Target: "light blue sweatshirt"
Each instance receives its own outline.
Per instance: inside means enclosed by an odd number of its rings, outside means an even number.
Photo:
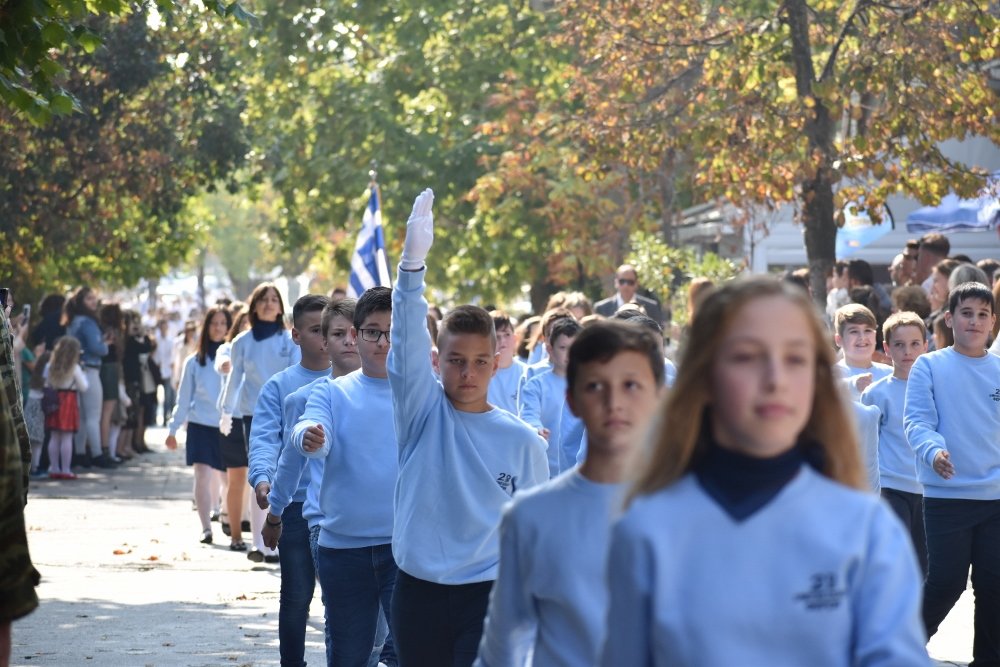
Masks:
[[[873,383],[885,377],[891,376],[893,372],[892,366],[874,362],[870,368],[861,368],[849,366],[843,358],[835,363],[835,370],[839,372],[842,379],[849,392],[851,398],[856,401],[860,399],[860,392],[858,392],[852,380],[857,376],[869,373],[872,374],[872,383]]]
[[[926,497],[983,500],[1000,500],[1000,357],[990,354],[979,357],[968,357],[950,347],[919,356],[911,369],[905,396],[904,428],[907,440],[917,456],[917,473]],[[947,450],[955,470],[954,476],[948,481],[938,475],[932,467],[935,456],[942,450]]]
[[[223,389],[226,387],[231,376],[231,372],[223,373],[221,369],[226,362],[231,362],[231,356],[232,342],[223,342],[218,349],[213,366],[220,374]],[[223,392],[221,389],[216,399],[216,406],[220,413],[221,419]],[[241,419],[243,415],[240,411],[237,405],[237,409],[232,414],[234,419]],[[240,386],[238,385],[233,388],[234,391],[239,392]]]
[[[275,334],[259,342],[253,339],[252,330],[243,331],[233,339],[230,354],[232,367],[221,398],[221,411],[230,414],[240,414],[244,416],[256,416],[254,410],[258,394],[266,381],[278,372],[300,362],[301,358],[301,350],[292,340],[290,330],[284,329]]]
[[[888,506],[872,495],[848,489],[805,467],[765,506],[743,521],[736,521],[703,490],[694,475],[687,475],[663,490],[636,499],[613,529],[608,566],[610,598],[607,635],[601,664],[605,667],[687,665],[751,665],[824,667],[930,665],[921,618],[921,576],[908,534]]]
[[[554,477],[575,465],[583,436],[583,422],[570,412],[566,399],[567,378],[557,375],[550,370],[533,377],[525,383],[522,389],[519,402],[519,417],[535,429],[545,428],[549,430],[547,455],[550,476]]]
[[[221,389],[222,381],[221,377],[214,367],[211,359],[206,358],[206,363],[203,367],[198,362],[196,353],[187,357],[182,367],[180,382],[176,394],[176,402],[168,427],[169,435],[176,435],[182,425],[187,422],[215,428],[219,427],[220,414],[216,405],[216,400]]]
[[[863,461],[871,489],[877,493],[881,490],[878,446],[879,442],[879,423],[881,416],[880,410],[876,406],[863,404],[859,402],[852,402],[855,418],[855,425]]]
[[[328,377],[330,372],[329,368],[317,371],[306,369],[300,362],[278,372],[265,382],[259,393],[254,411],[252,427],[249,439],[249,455],[248,481],[252,489],[262,482],[273,484],[280,453],[288,436],[286,429],[290,430],[294,423],[285,422],[284,401],[287,396],[300,388],[317,380]],[[300,484],[293,497],[294,502],[304,502],[308,480]]]
[[[293,430],[290,441],[293,447],[307,458],[316,458],[325,460],[319,496],[321,511],[319,545],[330,548],[355,548],[386,544],[393,540],[393,502],[398,470],[396,437],[393,428],[391,394],[388,379],[368,377],[358,370],[336,380],[318,385],[310,395],[305,410]],[[323,426],[325,434],[324,446],[316,452],[306,452],[303,447],[305,430],[318,424]]]
[[[597,664],[605,631],[608,598],[606,587],[596,583],[604,580],[612,520],[619,510],[624,484],[598,484],[583,477],[575,467],[551,481],[519,494],[505,511],[500,528],[500,562],[498,576],[493,588],[478,657],[473,667],[522,667],[533,648],[533,664],[551,667],[572,667]]]
[[[498,369],[490,383],[488,393],[488,399],[489,403],[516,415],[518,410],[517,403],[520,382],[527,365],[515,358],[511,366],[505,369]]]
[[[919,495],[923,495],[923,488],[917,479],[915,455],[905,437],[903,416],[907,381],[890,375],[869,386],[861,395],[861,403],[878,407],[880,412],[879,429],[878,456],[881,483],[882,487]]]
[[[495,580],[499,555],[498,528],[502,509],[516,490],[534,486],[548,478],[544,442],[529,426],[505,410],[494,409],[483,413],[462,412],[454,408],[431,370],[430,341],[426,327],[427,301],[423,298],[425,269],[413,272],[400,270],[393,290],[392,343],[387,361],[399,451],[399,479],[396,487],[393,553],[398,567],[413,577],[440,584],[463,584]]]
[[[277,468],[268,498],[271,513],[279,517],[292,501],[300,488],[305,487],[305,499],[303,503],[302,514],[310,528],[318,526],[322,515],[319,502],[319,495],[324,466],[324,459],[306,458],[290,444],[292,431],[304,411],[309,397],[314,389],[323,383],[332,381],[332,376],[328,375],[298,389],[287,396],[284,401],[284,419],[288,427],[285,431],[285,444],[280,453]]]
[[[547,356],[540,360],[526,364],[520,377],[517,390],[518,400],[518,405],[520,405],[520,398],[526,383],[535,376],[551,371],[552,365]],[[517,411],[512,411],[513,414],[517,414]],[[544,348],[544,345],[538,347]]]

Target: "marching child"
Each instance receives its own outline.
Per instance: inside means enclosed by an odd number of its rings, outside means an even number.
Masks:
[[[206,313],[200,335],[197,351],[187,357],[182,367],[180,383],[173,412],[168,425],[167,448],[173,450],[177,448],[176,434],[186,421],[187,433],[185,447],[187,464],[193,466],[195,499],[202,530],[201,543],[212,544],[213,538],[210,520],[212,508],[219,504],[219,493],[225,472],[222,460],[218,425],[220,415],[216,403],[222,384],[221,376],[214,366],[216,354],[231,325],[231,316],[224,307],[212,307]]]
[[[883,325],[883,348],[893,363],[893,374],[870,385],[861,395],[862,404],[878,407],[880,414],[879,424],[878,455],[882,497],[899,517],[909,532],[922,571],[926,573],[926,544],[923,515],[923,489],[917,477],[915,456],[905,437],[903,415],[908,377],[913,364],[927,349],[926,325],[922,319],[914,312],[899,312],[890,316]]]
[[[287,396],[303,386],[327,377],[330,371],[330,361],[322,328],[322,314],[330,300],[324,295],[308,294],[296,300],[292,310],[292,342],[300,348],[301,358],[299,362],[274,374],[262,386],[254,408],[253,428],[250,433],[248,458],[249,466],[248,478],[260,510],[268,509],[267,497],[275,476],[279,455],[292,425],[284,420],[284,402]],[[309,543],[308,528],[301,511],[304,489],[299,501],[289,506],[284,514],[277,517],[277,525],[284,528],[278,548],[277,560],[281,563],[281,579],[278,624],[280,657],[283,664],[300,664],[304,661],[306,622],[314,588],[315,577]],[[248,557],[259,562],[267,558],[261,551],[251,550]],[[262,536],[267,526],[265,522],[262,527]],[[273,548],[265,542],[264,548]]]
[[[766,276],[727,282],[706,298],[695,315],[690,338],[699,344],[686,346],[662,419],[654,429],[651,452],[631,493],[624,516],[613,528],[608,566],[610,597],[607,638],[601,663],[604,667],[662,665],[855,665],[866,664],[929,665],[919,619],[920,575],[908,537],[890,509],[867,491],[850,414],[838,391],[826,330],[804,291]]]
[[[432,191],[427,189],[417,197],[409,220],[396,284],[393,289],[392,344],[388,367],[398,448],[399,478],[396,488],[392,547],[399,572],[391,604],[390,625],[401,665],[466,667],[475,660],[492,583],[496,576],[499,555],[498,532],[501,510],[516,490],[534,486],[548,478],[544,443],[533,429],[506,411],[492,408],[487,401],[488,385],[497,367],[495,331],[488,312],[473,306],[458,306],[442,321],[438,339],[441,379],[435,379],[430,360],[431,343],[425,323],[428,304],[424,298],[425,259],[433,241]]]
[[[518,387],[527,365],[519,359],[515,358],[515,340],[513,323],[510,318],[504,311],[494,310],[489,313],[493,319],[497,337],[498,368],[489,386],[488,397],[490,404],[517,415],[518,407]]]
[[[551,366],[550,370],[536,375],[525,382],[519,397],[519,417],[537,430],[548,443],[547,453],[550,477],[554,477],[575,465],[583,434],[583,424],[567,407],[567,385],[566,376],[570,346],[582,327],[574,318],[564,318],[556,321],[545,344]]]
[[[596,665],[601,655],[607,610],[607,589],[598,583],[604,580],[612,519],[622,501],[626,468],[656,408],[664,380],[662,337],[636,325],[612,320],[592,324],[577,336],[569,350],[567,403],[587,427],[587,454],[582,464],[539,486],[518,494],[504,513],[500,528],[500,562],[476,666],[480,667],[524,665],[532,650],[537,665]]]
[[[904,420],[905,437],[917,456],[917,475],[923,486],[928,569],[924,593],[923,618],[928,637],[932,637],[966,587],[970,565],[975,600],[973,664],[1000,664],[1000,505],[1000,358],[985,351],[995,319],[993,295],[986,286],[975,282],[959,284],[951,291],[945,318],[955,337],[954,345],[920,356],[912,366],[906,390]]]
[[[317,567],[326,607],[326,621],[333,647],[329,665],[362,667],[367,661],[375,644],[380,607],[388,612],[397,572],[392,552],[393,503],[398,471],[396,435],[393,429],[391,393],[386,369],[392,313],[392,291],[386,287],[376,287],[365,291],[356,303],[353,332],[362,368],[339,379],[318,384],[309,396],[304,413],[291,432],[290,443],[303,457],[324,459],[319,499],[321,512]],[[395,666],[396,657],[390,650],[384,662]],[[429,350],[423,359],[430,364]],[[420,322],[426,332],[425,315]]]
[[[88,381],[80,366],[81,347],[79,342],[74,336],[64,336],[57,341],[46,369],[46,383],[56,390],[58,395],[58,409],[46,415],[45,426],[50,430],[49,451],[49,478],[69,480],[78,478],[71,470],[74,435],[79,428],[80,422],[78,393],[87,391]]]
[[[876,337],[877,322],[873,313],[866,307],[860,304],[850,303],[837,309],[834,316],[835,343],[843,351],[843,358],[836,362],[836,367],[850,389],[852,398],[858,400],[862,391],[873,382],[891,375],[893,367],[871,361],[876,349]]]

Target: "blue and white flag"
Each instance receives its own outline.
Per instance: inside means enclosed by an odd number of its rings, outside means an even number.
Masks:
[[[373,184],[370,189],[370,199],[363,216],[362,225],[351,261],[351,271],[347,293],[349,297],[357,298],[367,289],[377,286],[391,287],[390,277],[386,257],[384,235],[382,226],[379,196],[377,186]]]

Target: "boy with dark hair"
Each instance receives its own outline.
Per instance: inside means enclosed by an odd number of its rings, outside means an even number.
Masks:
[[[861,304],[851,303],[837,309],[834,316],[835,344],[843,350],[843,357],[835,366],[847,383],[855,400],[859,398],[862,391],[873,382],[892,374],[892,366],[872,362],[875,351],[877,321],[871,310]]]
[[[862,394],[860,400],[865,405],[878,407],[879,413],[878,436],[878,455],[881,495],[900,518],[910,534],[922,571],[926,574],[926,547],[923,518],[923,490],[917,478],[915,456],[905,437],[903,415],[907,382],[911,368],[918,357],[927,351],[926,328],[922,319],[914,312],[899,312],[889,317],[883,326],[885,352],[893,360],[893,374],[870,385]]]
[[[493,320],[497,343],[498,367],[496,372],[489,385],[488,400],[491,404],[517,415],[517,404],[519,384],[527,365],[515,356],[515,344],[514,329],[511,319],[504,311],[494,310],[489,313]]]
[[[548,443],[547,457],[550,477],[554,477],[575,464],[583,435],[583,423],[571,413],[567,405],[566,392],[566,373],[570,346],[582,327],[575,319],[559,319],[554,325],[546,345],[551,366],[550,370],[533,377],[524,384],[519,397],[519,417],[538,431]]]
[[[910,371],[905,400],[904,427],[907,440],[916,454],[918,477],[923,486],[928,569],[924,592],[923,618],[928,637],[932,636],[965,589],[970,565],[975,600],[973,664],[1000,664],[1000,448],[1000,357],[988,354],[985,347],[995,321],[993,293],[981,283],[964,283],[951,290],[946,321],[954,333],[955,345],[920,356]]]
[[[576,337],[570,349],[567,370],[567,399],[573,412],[587,425],[587,454],[581,465],[542,485],[518,495],[504,513],[501,525],[501,558],[476,667],[523,665],[531,652],[537,665],[594,665],[599,661],[609,600],[603,583],[612,521],[622,500],[627,465],[658,403],[665,382],[661,339],[651,332],[628,322],[607,321],[591,324]]]
[[[249,442],[249,464],[248,479],[261,509],[268,508],[267,497],[274,479],[288,424],[284,420],[283,404],[286,397],[297,389],[329,374],[330,362],[321,325],[323,312],[329,301],[326,296],[310,294],[298,298],[293,307],[292,341],[301,348],[301,361],[277,373],[264,383],[257,399]],[[286,514],[286,535],[276,556],[253,547],[246,557],[255,562],[281,562],[281,589],[279,603],[279,649],[282,661],[288,664],[301,664],[304,654],[305,629],[314,581],[311,565],[307,526],[301,514],[301,502],[297,502],[294,511]],[[304,500],[304,487],[299,496]]]
[[[380,608],[388,613],[397,569],[391,553],[393,498],[397,475],[396,440],[392,420],[392,405],[385,365],[390,346],[391,291],[383,286],[365,290],[355,306],[352,331],[362,368],[338,379],[318,384],[310,394],[304,412],[292,431],[289,444],[305,457],[324,460],[319,495],[320,510],[317,569],[323,593],[332,648],[330,665],[364,665],[376,641]],[[387,639],[382,661],[394,666],[397,657]]]
[[[399,570],[389,622],[402,666],[470,666],[475,657],[499,556],[498,527],[501,510],[516,490],[534,486],[548,477],[543,442],[531,428],[509,413],[488,405],[488,386],[497,365],[493,324],[488,312],[468,305],[454,310],[442,322],[438,340],[441,377],[439,383],[432,372],[426,323],[427,303],[424,297],[425,258],[433,242],[432,190],[426,190],[416,198],[407,231],[393,295],[392,344],[388,366],[398,444],[399,478],[396,488],[393,551]]]

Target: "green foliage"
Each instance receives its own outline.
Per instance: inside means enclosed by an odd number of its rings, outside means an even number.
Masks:
[[[659,235],[640,230],[633,233],[629,238],[630,248],[626,261],[636,267],[638,275],[642,276],[643,286],[652,291],[661,302],[670,304],[675,324],[682,325],[686,323],[687,303],[687,286],[693,278],[704,277],[716,284],[720,284],[741,274],[744,268],[731,261],[709,252],[701,256],[687,248],[674,248],[665,243]]]

